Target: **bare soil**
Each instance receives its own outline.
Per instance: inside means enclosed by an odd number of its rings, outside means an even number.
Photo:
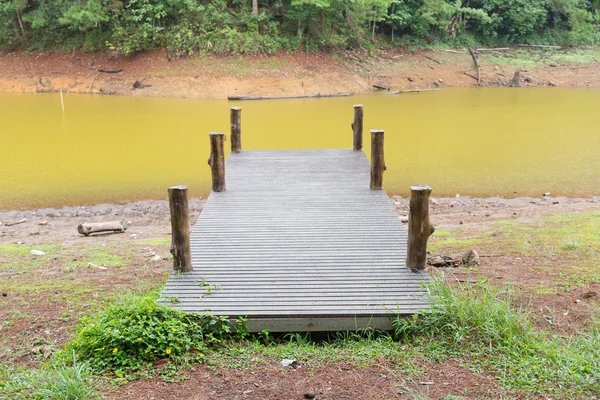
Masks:
[[[59,247],[43,256],[20,255],[21,265],[9,256],[0,256],[0,362],[27,367],[36,367],[57,348],[65,344],[73,334],[79,317],[88,314],[104,304],[114,295],[125,290],[147,291],[160,286],[170,271],[169,248],[170,226],[167,201],[141,201],[133,203],[0,212],[0,244],[25,249],[54,245]],[[364,368],[342,364],[304,365],[298,370],[280,366],[279,360],[267,359],[248,369],[234,369],[203,365],[186,372],[189,379],[179,383],[165,383],[159,378],[143,379],[113,388],[105,387],[106,398],[161,399],[302,399],[304,394],[313,393],[320,399],[346,399],[367,398],[375,400],[413,398],[415,391],[437,400],[452,394],[466,399],[527,398],[545,398],[514,393],[502,387],[494,377],[483,372],[475,373],[469,369],[468,359],[420,363],[418,378],[408,380],[394,372],[394,365],[382,358],[376,365]],[[475,275],[482,275],[499,284],[509,281],[523,290],[518,303],[531,313],[538,328],[567,336],[586,326],[595,309],[594,298],[583,298],[584,293],[600,291],[597,284],[553,294],[537,294],[526,289],[532,284],[557,280],[564,260],[559,259],[549,264],[552,271],[533,269],[540,262],[534,257],[497,253],[493,247],[480,249],[481,266],[473,268],[457,268],[446,271],[450,280],[460,284],[469,284]],[[584,212],[600,209],[600,197],[585,199],[552,198],[474,199],[462,198],[434,198],[431,205],[432,219],[437,228],[476,233],[494,229],[495,221],[506,220],[528,223],[549,216]],[[82,222],[122,220],[129,226],[125,233],[84,237],[76,232],[76,226]],[[408,211],[408,199],[394,197],[394,202],[401,220]],[[203,207],[204,199],[191,199],[190,208],[193,223]],[[120,261],[109,258],[96,261],[94,254],[103,250],[106,254],[120,257]],[[553,324],[549,325],[545,316],[553,309]],[[7,226],[25,219],[23,223]]]
[[[397,89],[429,88],[438,86],[459,87],[477,86],[477,77],[470,54],[422,50],[413,52],[400,49],[370,53],[361,51],[343,52],[335,54],[311,53],[280,54],[271,56],[191,57],[168,60],[164,51],[126,56],[119,56],[109,52],[99,53],[23,52],[0,54],[0,92],[55,92],[61,90],[65,92],[189,98],[225,98],[229,95],[268,96],[291,96],[345,92],[358,93],[373,90],[373,83]],[[481,56],[481,86],[507,86],[517,68],[522,70],[522,86],[600,87],[600,62],[541,63],[535,67],[519,67],[497,62],[491,57],[489,62]],[[132,88],[136,80],[148,86],[142,89]],[[117,73],[98,72],[101,70],[123,70]]]

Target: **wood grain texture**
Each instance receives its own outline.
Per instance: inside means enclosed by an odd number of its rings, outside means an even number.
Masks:
[[[354,119],[351,125],[353,132],[353,150],[358,151],[362,150],[363,146],[363,123],[364,107],[362,104],[354,105]]]
[[[172,275],[167,282],[162,295],[165,300],[176,296],[180,302],[171,306],[190,312],[201,312],[234,317],[244,316],[264,322],[261,328],[278,329],[277,326],[304,326],[303,323],[281,324],[282,318],[303,318],[311,321],[311,329],[328,329],[335,325],[324,323],[332,318],[350,319],[407,315],[429,308],[423,285],[430,280],[426,272],[414,274],[405,267],[407,234],[385,192],[369,190],[370,166],[364,152],[349,150],[246,151],[228,156],[226,173],[228,192],[213,192],[208,199],[191,235],[193,272]],[[323,321],[323,325],[314,325],[314,321]]]
[[[242,148],[241,139],[241,115],[242,107],[231,107],[230,110],[231,137],[231,153],[237,153],[241,152]]]
[[[382,130],[375,129],[370,131],[371,135],[371,177],[370,186],[371,190],[383,190],[383,174],[386,169],[384,154],[384,131]]]
[[[425,269],[427,256],[427,243],[429,237],[435,230],[429,219],[429,200],[432,189],[426,185],[417,185],[411,187],[411,196],[409,206],[408,237],[408,245],[406,266],[413,271],[420,271]]]
[[[222,132],[211,132],[209,135],[211,152],[208,160],[208,164],[211,168],[212,182],[212,192],[224,192],[226,189],[225,162],[224,144],[225,136]]]
[[[188,188],[185,186],[175,186],[168,189],[172,232],[172,239],[170,251],[173,256],[173,267],[175,272],[189,272],[193,270],[191,255],[190,238],[188,200],[187,196]]]

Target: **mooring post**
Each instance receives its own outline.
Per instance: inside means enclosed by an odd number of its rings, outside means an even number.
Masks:
[[[353,148],[356,152],[362,150],[363,144],[362,146],[363,134],[363,116],[364,106],[361,104],[355,104],[354,107],[354,120],[351,125],[353,132]]]
[[[170,252],[173,256],[173,267],[175,272],[188,272],[193,270],[191,258],[190,241],[190,234],[188,218],[188,201],[187,194],[188,188],[185,186],[173,186],[168,189],[169,202],[171,219],[172,233],[172,239]]]
[[[225,135],[221,132],[211,132],[209,135],[210,139],[211,151],[210,156],[208,160],[208,164],[211,168],[212,172],[212,190],[215,192],[222,192],[226,190],[225,175],[225,160],[224,147]]]
[[[384,130],[374,129],[370,131],[371,135],[371,171],[370,190],[383,190],[383,173],[386,169],[384,157]]]
[[[231,107],[230,112],[231,134],[231,153],[237,153],[241,152],[242,148],[241,141],[241,107]]]
[[[409,206],[408,237],[408,244],[406,266],[411,270],[415,272],[424,270],[426,265],[428,238],[435,230],[429,219],[429,198],[433,188],[426,185],[411,186],[411,194]]]

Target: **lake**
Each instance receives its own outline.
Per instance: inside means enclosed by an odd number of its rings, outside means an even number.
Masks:
[[[424,183],[431,185],[435,196],[539,196],[545,192],[572,197],[600,195],[600,125],[598,121],[600,89],[546,88],[444,88],[438,91],[395,95],[376,93],[338,98],[235,102],[223,100],[180,99],[64,94],[65,112],[63,117],[59,94],[26,94],[0,93],[0,209],[18,209],[166,198],[167,186],[187,184],[192,196],[207,196],[210,189],[210,169],[207,164],[210,131],[229,132],[229,106],[243,106],[242,139],[244,149],[352,148],[353,104],[365,104],[365,152],[370,154],[369,128],[384,129],[387,170],[384,176],[384,186],[389,194],[407,195],[411,184]]]

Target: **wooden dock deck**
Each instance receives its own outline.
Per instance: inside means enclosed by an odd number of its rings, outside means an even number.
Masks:
[[[190,237],[193,271],[171,275],[161,295],[165,303],[185,311],[224,315],[233,319],[241,316],[250,318],[247,324],[250,331],[311,331],[360,329],[369,326],[384,329],[391,329],[390,318],[396,315],[409,315],[428,308],[424,285],[429,278],[426,271],[412,272],[406,268],[407,234],[396,213],[391,201],[383,190],[369,190],[370,171],[369,162],[363,151],[334,150],[245,151],[230,154],[225,167],[227,191],[211,193]],[[177,297],[180,302],[172,304],[167,299]]]

